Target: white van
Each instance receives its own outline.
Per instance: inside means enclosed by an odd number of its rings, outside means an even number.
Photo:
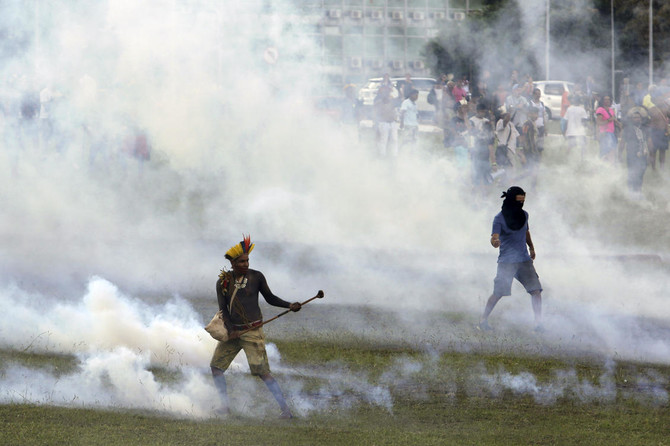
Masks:
[[[560,119],[561,105],[563,92],[566,90],[570,93],[574,90],[574,83],[565,81],[548,81],[538,81],[534,82],[534,86],[540,89],[542,94],[540,99],[544,104],[547,110],[549,119]]]

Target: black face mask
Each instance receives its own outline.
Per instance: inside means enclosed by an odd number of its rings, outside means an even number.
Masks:
[[[508,227],[515,231],[520,229],[526,224],[527,217],[523,209],[523,203],[516,200],[516,195],[525,195],[525,191],[519,187],[514,186],[510,188],[500,196],[505,198],[502,205],[502,214]]]

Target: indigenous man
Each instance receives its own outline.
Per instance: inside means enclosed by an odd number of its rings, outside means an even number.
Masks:
[[[261,326],[263,322],[258,300],[259,291],[269,304],[279,307],[288,308],[292,311],[299,311],[302,305],[298,302],[289,303],[274,295],[268,287],[265,277],[260,271],[249,269],[249,254],[254,248],[249,236],[245,236],[244,240],[230,248],[224,256],[231,262],[232,271],[222,270],[216,285],[217,297],[223,320],[229,334],[229,339],[218,343],[210,364],[215,384],[222,398],[224,415],[230,413],[224,372],[242,348],[245,352],[252,375],[259,376],[265,383],[277,401],[281,409],[281,418],[292,418],[292,414],[277,383],[271,374],[265,347],[264,334]]]
[[[533,264],[535,257],[534,247],[529,230],[528,219],[528,213],[522,209],[525,199],[525,191],[519,187],[513,186],[503,193],[504,200],[502,206],[502,211],[496,215],[493,221],[492,234],[490,242],[494,248],[500,248],[498,260],[497,274],[494,281],[494,290],[488,300],[478,327],[482,331],[492,330],[488,323],[488,318],[497,303],[502,297],[511,295],[511,288],[514,277],[520,282],[531,296],[532,306],[535,318],[535,331],[543,331],[541,324],[541,294],[542,288]],[[529,246],[530,254],[525,246]]]

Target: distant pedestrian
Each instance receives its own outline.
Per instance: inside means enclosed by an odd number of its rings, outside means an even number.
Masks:
[[[567,121],[565,117],[567,110],[571,103],[570,100],[570,95],[568,91],[562,85],[561,88],[562,90],[561,101],[560,118],[561,116],[560,124],[561,132],[565,137],[566,131]]]
[[[565,136],[567,140],[568,149],[567,152],[570,153],[573,148],[579,148],[581,153],[581,159],[584,160],[584,153],[586,145],[586,130],[585,126],[588,121],[588,115],[582,104],[582,99],[570,96],[570,104],[567,109],[564,118],[566,123]]]
[[[410,73],[406,73],[404,80],[398,81],[398,87],[400,94],[401,99],[404,100],[409,98],[411,94],[412,90],[415,90],[411,75]]]
[[[653,144],[652,139],[642,125],[642,117],[640,113],[631,109],[632,112],[628,121],[624,127],[618,149],[619,159],[622,159],[622,155],[625,150],[626,158],[629,191],[633,194],[633,198],[640,198],[644,174],[647,168],[649,152],[648,148]]]
[[[616,117],[615,111],[611,104],[611,98],[608,96],[604,96],[601,105],[596,109],[595,113],[598,130],[600,147],[600,157],[605,160],[613,163],[616,159],[617,137],[616,133],[617,129],[620,125]]]
[[[659,89],[656,89],[651,97],[653,105],[648,109],[650,120],[649,126],[650,128],[650,135],[652,143],[649,147],[649,159],[652,169],[656,169],[656,155],[658,154],[659,165],[661,169],[665,166],[666,153],[669,147],[669,140],[668,135],[670,132],[670,127],[665,104],[664,98]]]
[[[418,121],[418,111],[416,103],[418,99],[419,94],[418,90],[414,89],[410,92],[409,97],[402,102],[400,109],[400,127],[403,131],[403,145],[407,145],[412,149],[415,147],[417,139],[419,122]]]
[[[466,84],[467,80],[461,79],[456,82],[456,85],[452,88],[451,93],[455,101],[455,102],[459,102],[464,99],[468,100],[467,99],[468,92],[466,88]]]
[[[391,97],[390,90],[386,87],[380,87],[378,94],[374,101],[375,116],[375,120],[377,128],[377,145],[380,156],[384,157],[389,153],[394,157],[398,155],[398,132],[399,126],[397,110]]]
[[[479,131],[476,126],[471,126],[471,131],[473,136],[472,161],[473,186],[476,191],[483,192],[484,188],[493,182],[492,174],[497,168],[495,153],[495,138],[492,124],[487,120],[481,124]]]
[[[513,164],[512,160],[515,160],[517,149],[517,140],[520,135],[515,126],[511,122],[511,117],[510,113],[506,112],[501,115],[501,119],[498,120],[496,124],[496,134],[498,142],[496,149],[496,161],[499,168],[510,168]]]
[[[526,98],[521,95],[523,89],[519,84],[512,86],[512,94],[507,97],[505,103],[506,111],[510,113],[512,123],[516,126],[519,133],[521,133],[521,129],[527,118],[527,108],[529,103]]]
[[[520,137],[521,145],[521,149],[519,152],[521,160],[527,175],[531,176],[531,183],[533,187],[536,185],[541,157],[541,152],[537,144],[538,136],[538,132],[536,124],[537,116],[537,108],[529,106],[527,110],[527,121],[523,124]]]
[[[538,151],[541,152],[544,150],[544,146],[545,126],[547,122],[546,112],[546,108],[544,104],[541,100],[541,90],[538,88],[534,88],[532,92],[532,96],[530,100],[530,106],[531,106],[537,109],[537,117],[535,121],[537,131],[537,135],[536,144]]]
[[[446,124],[444,130],[444,144],[445,148],[451,148],[453,152],[455,163],[460,172],[468,173],[468,168],[470,164],[469,158],[469,154],[470,124],[467,118],[467,105],[463,105],[459,103],[455,107],[455,115]]]

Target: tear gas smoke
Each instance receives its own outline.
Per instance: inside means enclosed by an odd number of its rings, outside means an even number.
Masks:
[[[80,404],[161,409],[198,416],[211,407],[212,386],[195,371],[207,366],[214,343],[202,331],[203,315],[215,311],[214,283],[226,248],[248,232],[257,244],[251,266],[267,273],[273,292],[285,298],[324,288],[332,305],[352,305],[346,315],[327,322],[334,329],[390,339],[406,336],[425,345],[425,322],[445,311],[465,314],[474,322],[492,288],[496,253],[487,246],[491,221],[501,204],[496,195],[480,197],[472,193],[465,175],[449,159],[424,150],[390,163],[381,161],[346,127],[314,115],[311,98],[322,93],[322,79],[315,68],[318,49],[308,35],[298,32],[292,2],[272,2],[272,15],[258,2],[172,2],[169,6],[150,0],[103,0],[96,2],[4,2],[0,8],[0,25],[13,36],[0,54],[3,104],[0,125],[3,172],[0,267],[1,294],[0,344],[3,348],[76,354],[83,361],[80,372],[65,378],[11,366],[2,373],[3,400],[59,402],[78,398]],[[623,173],[595,160],[582,163],[564,162],[543,170],[536,191],[521,179],[519,185],[529,190],[526,206],[538,255],[537,266],[545,289],[548,341],[568,351],[582,350],[605,356],[667,363],[670,354],[667,252],[670,241],[658,225],[668,214],[668,198],[658,195],[647,204],[627,201]],[[529,304],[519,287],[493,313],[501,328],[527,325],[531,317]],[[352,387],[360,400],[391,408],[388,390],[370,385],[364,377],[341,382],[323,393],[344,395]],[[465,350],[475,348],[458,326],[440,322],[432,333],[438,349],[448,345]],[[161,387],[145,370],[152,364],[183,367],[187,372],[178,390]],[[40,95],[53,96],[50,127],[39,118],[21,119],[23,99]],[[362,305],[399,323],[400,332],[366,328]],[[644,254],[660,261],[632,265],[614,260],[620,254]],[[152,148],[148,162],[129,155],[143,135]],[[273,65],[262,60],[267,47],[277,47],[279,57]],[[206,309],[194,310],[189,302],[211,302]],[[527,393],[539,388],[511,383]],[[306,400],[302,411],[319,405]],[[612,227],[612,218],[621,218],[621,227]],[[489,53],[481,64],[495,63]],[[580,383],[571,378],[564,389]]]

